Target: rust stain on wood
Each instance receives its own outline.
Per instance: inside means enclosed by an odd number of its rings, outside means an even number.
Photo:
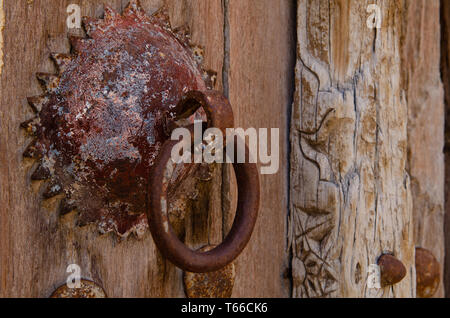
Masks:
[[[35,138],[24,152],[24,156],[40,161],[31,178],[35,180],[48,180],[48,185],[43,194],[44,199],[49,199],[64,193],[61,209],[62,215],[77,209],[79,227],[95,223],[102,234],[112,232],[125,238],[132,234],[142,238],[148,227],[146,215],[146,187],[151,167],[165,140],[169,138],[164,125],[175,120],[175,107],[185,93],[194,90],[207,90],[200,63],[195,60],[195,47],[190,47],[189,32],[173,32],[165,7],[148,17],[137,0],[132,0],[121,14],[106,5],[104,19],[84,17],[83,22],[88,38],[69,36],[73,54],[50,54],[58,70],[56,74],[36,73],[46,94],[28,98],[28,102],[37,115],[21,125],[28,133]]]

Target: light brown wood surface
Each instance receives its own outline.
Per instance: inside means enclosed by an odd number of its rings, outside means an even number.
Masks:
[[[298,0],[298,44],[295,101],[293,107],[291,135],[291,229],[293,288],[293,297],[415,297],[414,232],[410,180],[407,171],[407,103],[402,75],[402,54],[403,26],[406,9],[403,1],[390,0],[376,1],[381,11],[382,21],[381,30],[367,27],[369,1],[336,0],[332,1]],[[368,269],[384,253],[393,253],[405,266],[408,273],[400,284],[380,289],[368,289]]]
[[[6,19],[3,34],[4,65],[1,73],[0,116],[0,297],[48,297],[55,288],[65,283],[67,276],[66,267],[73,262],[81,267],[83,277],[99,282],[110,297],[184,297],[182,272],[163,259],[156,249],[149,232],[140,240],[130,238],[119,242],[113,235],[99,236],[94,226],[76,228],[74,213],[62,218],[56,213],[56,200],[42,204],[40,194],[42,184],[29,181],[33,163],[22,159],[22,153],[29,141],[18,126],[31,115],[25,97],[41,93],[34,74],[41,71],[54,71],[48,56],[51,52],[68,52],[69,48],[66,36],[66,8],[69,3],[79,4],[83,15],[101,17],[103,13],[102,1],[60,0],[4,1],[3,6]],[[287,136],[285,130],[290,102],[290,86],[292,74],[293,26],[292,6],[290,1],[274,1],[166,0],[166,4],[169,10],[173,27],[189,24],[193,42],[205,48],[205,67],[218,73],[217,89],[225,87],[235,111],[237,124],[243,127],[280,128],[282,143],[280,174],[262,177],[262,209],[252,241],[237,262],[236,284],[233,296],[264,296],[280,297],[289,295],[289,280],[282,278],[288,264],[286,237],[287,225]],[[215,199],[210,204],[213,220],[208,223],[211,228],[220,228],[221,193],[220,182],[213,181]],[[159,0],[142,0],[141,4],[149,15],[164,3]],[[106,1],[119,12],[127,4],[127,0]],[[217,233],[212,233],[208,240],[218,241]],[[224,191],[224,201],[233,200],[227,197],[229,191]]]

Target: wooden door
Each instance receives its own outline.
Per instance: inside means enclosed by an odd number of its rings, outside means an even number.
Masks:
[[[233,106],[237,128],[280,128],[280,167],[277,174],[261,176],[261,210],[251,241],[237,261],[232,297],[416,297],[415,246],[430,249],[439,262],[441,278],[444,271],[444,235],[443,230],[444,196],[444,94],[439,67],[441,44],[439,15],[442,8],[439,0],[360,0],[140,0],[141,5],[149,16],[164,6],[167,10],[173,30],[188,25],[192,42],[201,52],[204,68],[216,72],[215,89],[223,92]],[[140,239],[133,236],[120,240],[115,234],[100,235],[95,226],[77,227],[77,211],[61,216],[58,211],[61,195],[43,201],[46,182],[30,180],[37,161],[23,158],[23,153],[31,140],[19,126],[32,115],[26,98],[43,93],[34,74],[38,72],[56,72],[49,58],[50,53],[68,53],[70,48],[67,38],[68,31],[83,34],[82,30],[69,30],[66,23],[69,4],[79,5],[83,16],[104,17],[103,1],[120,13],[130,0],[30,0],[24,1],[0,0],[0,297],[47,297],[67,280],[67,265],[79,264],[82,277],[101,285],[109,297],[186,297],[183,272],[161,256],[147,230]],[[186,217],[175,226],[184,234],[184,241],[193,248],[220,243],[232,222],[236,198],[230,166],[207,166],[210,177],[194,184],[198,191],[194,198],[184,198]],[[368,270],[384,252],[394,254],[407,268],[406,277],[398,284],[377,289],[368,287]],[[441,283],[435,297],[444,296],[444,290]]]

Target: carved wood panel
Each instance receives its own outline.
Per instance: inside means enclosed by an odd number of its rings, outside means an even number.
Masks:
[[[350,1],[342,0],[326,1],[298,0],[298,46],[296,76],[296,90],[292,113],[291,138],[291,199],[290,234],[292,254],[293,297],[411,297],[415,295],[414,247],[412,201],[409,176],[407,172],[407,104],[402,72],[402,21],[406,9],[403,1],[377,1],[382,17],[381,29],[367,27],[367,8],[371,1]],[[367,273],[370,265],[376,263],[379,256],[386,252],[394,254],[407,267],[407,276],[400,284],[379,290],[367,288]]]

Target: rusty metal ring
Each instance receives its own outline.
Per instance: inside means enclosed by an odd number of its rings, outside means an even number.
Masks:
[[[226,128],[234,128],[234,117],[232,108],[227,98],[221,93],[215,90],[199,91],[194,91],[189,92],[182,97],[180,101],[172,111],[175,115],[175,120],[186,119],[192,115],[201,107],[205,111],[207,118],[207,124],[209,128],[213,127],[221,130],[224,137],[226,134]]]
[[[175,265],[184,270],[192,272],[201,273],[216,271],[226,266],[238,257],[250,240],[256,221],[259,209],[260,195],[259,176],[256,164],[246,163],[233,163],[238,187],[238,201],[236,215],[232,228],[222,244],[210,251],[202,253],[191,250],[175,235],[169,220],[168,211],[167,184],[164,184],[166,166],[171,158],[171,151],[178,142],[170,140],[165,142],[153,166],[148,190],[149,204],[147,215],[152,236],[160,252]],[[223,95],[212,91],[206,92],[192,92],[187,94],[177,106],[177,112],[182,118],[194,113],[201,105],[208,116],[208,126],[213,125],[223,131],[227,128],[231,128],[233,116],[228,102]],[[247,146],[245,154],[249,154]]]

